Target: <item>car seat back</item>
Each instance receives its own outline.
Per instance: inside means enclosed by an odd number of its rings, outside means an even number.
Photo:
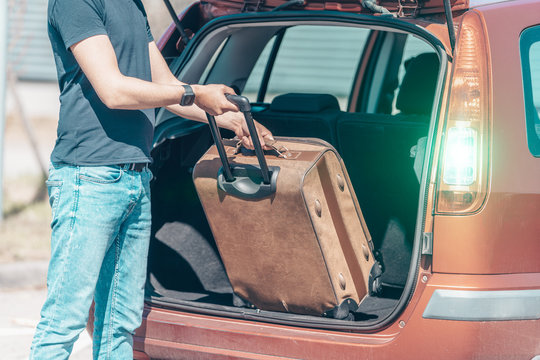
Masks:
[[[439,66],[437,54],[433,53],[424,53],[406,61],[406,72],[401,84],[396,101],[396,106],[400,113],[395,115],[358,113],[342,113],[337,120],[337,131],[338,145],[348,170],[361,207],[364,211],[366,223],[372,235],[375,247],[381,250],[383,257],[390,257],[394,260],[386,264],[387,268],[383,280],[390,285],[403,286],[406,280],[410,259],[418,205],[419,184],[414,171],[414,159],[410,157],[410,148],[417,144],[418,139],[427,135]]]
[[[254,114],[255,119],[265,126],[276,136],[301,137],[309,137],[318,138],[326,141],[335,146],[337,142],[336,135],[336,120],[340,113],[339,105],[337,100],[333,95],[326,94],[288,93],[275,97],[268,109]]]

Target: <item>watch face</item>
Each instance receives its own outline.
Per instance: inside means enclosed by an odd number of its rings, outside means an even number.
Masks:
[[[192,105],[195,99],[195,95],[193,94],[184,94],[182,97],[180,106],[181,105],[183,106],[187,106]]]
[[[194,94],[192,89],[191,86],[187,85],[183,85],[185,91],[181,99],[180,104],[182,106],[187,106],[192,105],[195,99],[195,94]]]

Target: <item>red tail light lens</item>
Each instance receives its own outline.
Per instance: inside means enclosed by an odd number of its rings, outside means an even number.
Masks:
[[[478,211],[482,205],[487,193],[489,168],[490,114],[490,100],[491,92],[490,77],[491,71],[489,50],[484,21],[480,14],[475,11],[469,11],[463,18],[457,42],[449,101],[449,105],[445,127],[443,153],[438,186],[437,211],[441,213],[456,213],[460,214]]]

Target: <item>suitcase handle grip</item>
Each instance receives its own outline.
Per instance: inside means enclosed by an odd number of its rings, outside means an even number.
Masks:
[[[231,94],[225,94],[225,97],[231,102],[238,106],[239,110],[244,113],[246,112],[250,112],[251,108],[249,100],[244,96]]]
[[[240,110],[244,115],[248,128],[254,147],[255,151],[260,167],[263,179],[263,184],[270,184],[271,180],[271,177],[266,160],[264,156],[264,152],[261,143],[260,144],[258,133],[255,126],[253,117],[251,113],[251,108],[249,100],[246,97],[238,95],[225,94],[226,98],[231,102],[238,106]]]

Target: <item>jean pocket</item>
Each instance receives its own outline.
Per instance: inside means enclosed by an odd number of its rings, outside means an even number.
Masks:
[[[94,167],[85,167],[81,168],[81,172],[79,176],[80,180],[86,181],[98,184],[106,184],[118,182],[122,178],[123,171],[120,167],[104,166],[98,166]]]
[[[52,219],[54,220],[56,216],[59,201],[61,192],[62,184],[63,184],[62,180],[47,180],[46,185],[49,197],[49,202],[52,212]]]

